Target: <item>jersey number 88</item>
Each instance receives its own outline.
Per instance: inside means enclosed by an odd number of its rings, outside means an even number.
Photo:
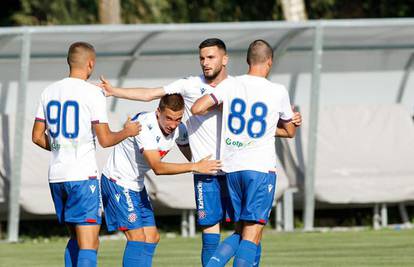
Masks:
[[[62,107],[61,103],[55,100],[53,100],[48,103],[46,108],[47,122],[49,127],[48,132],[52,138],[57,138],[61,132],[64,137],[70,139],[76,138],[79,133],[79,106],[77,102],[71,100],[64,102]],[[68,111],[69,107],[73,109],[73,120],[71,120],[74,124],[72,128],[74,130],[71,132],[69,132],[67,123],[68,121]],[[51,113],[54,108],[55,112]],[[51,126],[55,126],[53,130]]]
[[[264,135],[266,128],[266,123],[265,119],[267,114],[267,107],[264,103],[260,102],[255,102],[251,107],[250,114],[251,118],[247,120],[247,133],[249,137],[254,138],[259,138]],[[246,104],[241,98],[236,98],[232,100],[230,107],[230,113],[228,117],[228,127],[232,133],[237,135],[241,134],[244,130],[246,125],[246,120],[244,114],[246,111]],[[254,131],[253,127],[255,123],[259,123],[260,127],[258,131]],[[239,124],[237,128],[234,125],[234,120],[239,120]]]

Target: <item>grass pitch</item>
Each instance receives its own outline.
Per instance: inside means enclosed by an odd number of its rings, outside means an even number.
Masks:
[[[264,235],[261,266],[304,266],[308,267],[339,266],[359,266],[363,267],[376,266],[414,266],[414,230],[393,230],[346,232],[308,233],[278,233],[268,230]],[[30,240],[17,244],[0,243],[0,267],[11,266],[15,267],[40,266],[63,266],[63,253],[67,240],[60,238],[44,240]],[[167,238],[164,234],[157,249],[153,266],[171,267],[180,266],[200,266],[200,237],[184,239],[180,237]],[[98,266],[121,266],[122,255],[125,242],[121,240],[102,240],[99,253]]]

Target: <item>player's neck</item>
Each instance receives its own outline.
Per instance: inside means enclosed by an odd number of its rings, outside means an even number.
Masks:
[[[79,79],[84,80],[86,81],[88,78],[87,72],[86,74],[85,71],[76,69],[71,69],[69,75],[70,78],[75,78]]]
[[[220,82],[227,78],[228,75],[226,69],[223,68],[223,69],[217,76],[212,79],[207,79],[205,76],[204,78],[207,84],[213,87],[217,86]]]
[[[250,75],[265,78],[267,77],[269,73],[269,69],[266,66],[262,65],[254,65],[249,67],[249,70],[247,74]]]

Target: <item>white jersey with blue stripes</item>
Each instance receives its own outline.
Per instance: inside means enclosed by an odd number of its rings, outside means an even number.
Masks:
[[[143,155],[144,151],[149,150],[155,150],[159,152],[161,159],[171,150],[175,142],[179,145],[188,145],[187,135],[185,127],[182,123],[175,131],[168,135],[163,134],[158,123],[156,112],[143,112],[136,115],[132,120],[139,121],[142,126],[141,132],[136,137],[129,137],[113,147],[103,171],[104,175],[124,188],[140,192],[144,187],[144,180],[145,174],[151,169]]]
[[[279,119],[288,121],[292,119],[293,114],[290,103],[288,93],[284,86],[280,84],[273,83],[265,78],[249,75],[244,75],[231,78],[229,78],[219,84],[213,94],[211,95],[217,104],[223,103],[223,123],[221,145],[221,159],[223,163],[223,171],[230,172],[249,170],[264,172],[274,171],[276,162],[275,139],[276,130]]]
[[[49,166],[49,182],[53,183],[84,180],[97,177],[98,171],[95,154],[96,147],[95,142],[95,134],[92,127],[93,123],[108,123],[105,96],[100,88],[83,80],[75,78],[65,78],[50,85],[44,90],[41,96],[36,116],[36,121],[42,121],[46,123],[46,127],[52,154]]]
[[[211,159],[219,159],[220,153],[221,121],[221,111],[217,109],[206,115],[192,115],[191,108],[195,101],[204,95],[214,93],[216,88],[208,84],[203,75],[192,76],[178,80],[164,87],[166,94],[180,93],[183,97],[185,102],[185,110],[183,120],[188,132],[189,138],[189,142],[192,154],[192,161],[196,162],[210,155],[211,155]]]

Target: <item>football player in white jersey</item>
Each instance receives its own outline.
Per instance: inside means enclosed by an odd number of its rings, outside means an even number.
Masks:
[[[103,170],[102,179],[102,194],[106,221],[109,231],[119,230],[124,232],[127,239],[123,260],[123,267],[138,266],[147,267],[151,266],[153,256],[159,237],[155,222],[153,210],[144,185],[144,177],[151,168],[158,175],[176,174],[190,172],[202,174],[213,175],[221,168],[219,160],[208,160],[209,156],[194,163],[173,163],[163,162],[162,159],[176,143],[181,148],[188,147],[188,135],[185,127],[181,122],[184,111],[184,99],[179,93],[162,96],[157,111],[137,114],[133,119],[139,121],[143,128],[139,135],[126,139],[114,147]],[[191,154],[186,154],[190,149],[184,149],[183,151],[187,158],[191,160]]]
[[[199,48],[199,58],[200,64],[203,74],[198,76],[192,76],[178,80],[166,86],[157,88],[113,88],[110,83],[102,77],[102,85],[108,95],[134,100],[149,101],[159,98],[165,94],[178,93],[184,96],[185,106],[183,121],[186,125],[188,131],[190,147],[193,157],[192,161],[195,162],[209,155],[214,159],[219,159],[220,151],[219,152],[221,129],[221,111],[216,109],[204,116],[192,116],[190,109],[194,102],[201,96],[215,92],[215,87],[228,77],[227,70],[228,57],[225,44],[222,40],[215,38],[209,38],[200,43]],[[202,265],[206,266],[210,258],[216,249],[220,241],[220,222],[224,219],[226,219],[230,203],[228,196],[227,188],[224,175],[206,175],[194,174],[194,186],[198,219],[198,223],[202,229],[202,246],[201,257]],[[301,118],[299,113],[295,113],[296,117],[296,123],[300,124]]]
[[[157,88],[113,88],[108,81],[102,78],[102,85],[108,95],[134,100],[149,101],[159,98],[166,94],[179,93],[184,97],[185,107],[183,121],[187,128],[189,137],[189,141],[192,154],[192,162],[196,162],[210,155],[215,159],[219,158],[219,142],[221,119],[221,115],[220,111],[216,110],[206,116],[192,116],[190,110],[191,106],[199,97],[214,92],[216,86],[228,76],[226,66],[228,62],[228,57],[225,44],[222,40],[215,38],[209,38],[200,43],[199,48],[199,59],[203,74],[180,79],[166,86]],[[204,267],[219,244],[220,238],[220,222],[226,217],[229,201],[227,192],[227,188],[224,175],[210,175],[194,174],[194,184],[198,222],[202,229],[202,246],[201,259]]]
[[[128,137],[137,135],[141,129],[139,123],[127,121],[121,131],[113,132],[109,129],[106,108],[106,100],[101,88],[86,82],[93,71],[95,64],[95,51],[92,45],[82,42],[76,42],[70,46],[67,59],[70,69],[69,77],[56,82],[48,86],[42,93],[32,132],[32,141],[42,148],[52,152],[49,167],[49,184],[59,222],[67,225],[71,236],[65,251],[65,266],[96,266],[97,262],[98,237],[101,220],[100,185],[97,177],[98,171],[95,156],[95,135],[102,147],[108,147],[116,144]]]
[[[233,211],[230,217],[241,226],[241,231],[232,235],[222,242],[210,260],[207,266],[224,266],[234,254],[234,266],[255,266],[259,264],[255,260],[263,229],[268,220],[273,201],[276,183],[276,156],[274,134],[279,126],[278,134],[287,137],[294,137],[297,128],[292,121],[293,114],[290,104],[288,93],[283,85],[273,83],[266,79],[271,69],[273,61],[273,51],[270,45],[262,40],[256,40],[250,44],[247,56],[249,67],[248,74],[227,79],[220,84],[215,92],[201,98],[193,105],[192,110],[193,114],[206,114],[211,107],[223,103],[223,123],[221,153],[221,158],[226,175]]]

